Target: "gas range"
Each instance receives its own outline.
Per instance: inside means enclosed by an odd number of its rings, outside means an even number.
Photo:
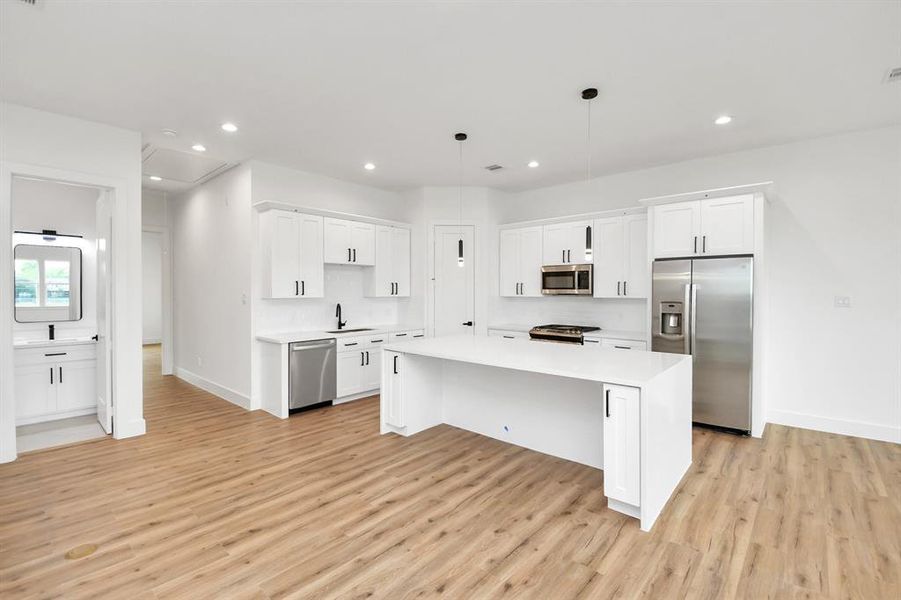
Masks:
[[[533,327],[529,332],[531,340],[576,344],[584,344],[584,334],[588,332],[601,330],[599,327],[591,326],[578,326],[572,325],[550,324]]]

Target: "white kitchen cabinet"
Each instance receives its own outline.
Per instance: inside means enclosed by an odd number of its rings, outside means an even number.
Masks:
[[[336,371],[337,379],[337,397],[339,398],[359,393],[363,379],[363,366],[365,359],[364,351],[349,351],[347,352],[338,352],[337,357]]]
[[[260,214],[260,238],[263,264],[262,273],[262,293],[264,298],[322,298],[324,293],[323,254],[323,217],[282,210],[271,210]]]
[[[638,388],[604,384],[605,414],[603,432],[604,460],[604,492],[607,497],[633,506],[640,506],[640,392]]]
[[[375,262],[375,224],[327,217],[324,221],[324,262],[334,264],[351,264],[363,266],[372,266]]]
[[[700,200],[658,205],[651,208],[654,212],[653,251],[654,258],[741,254],[753,252],[753,194]]]
[[[491,337],[499,337],[507,339],[530,339],[529,332],[516,331],[497,329],[489,329],[487,334]]]
[[[68,346],[62,345],[43,348],[17,348],[14,357],[14,391],[17,425],[47,421],[91,413],[96,410],[96,348],[92,343]]]
[[[625,350],[647,350],[647,344],[645,341],[629,340],[610,338],[601,338],[601,345],[604,347]]]
[[[588,252],[591,245],[592,235],[591,231],[592,221],[576,221],[543,226],[543,264],[548,265],[571,264],[583,264],[592,262],[591,256]]]
[[[384,351],[382,369],[383,373],[381,395],[381,408],[385,424],[395,427],[402,428],[406,426],[405,413],[405,404],[403,378],[403,355],[396,352]]]
[[[365,295],[369,297],[408,297],[410,293],[410,229],[382,225],[375,227],[375,253],[374,268],[366,272],[364,280],[364,287]]]
[[[645,215],[628,215],[594,220],[594,248],[593,252],[594,268],[594,297],[603,298],[621,298],[625,297],[640,298],[647,297],[648,286],[647,235],[647,219]]]
[[[507,297],[541,297],[541,275],[543,232],[540,226],[520,228],[500,231],[499,265],[500,277],[500,295]]]
[[[379,390],[381,383],[381,366],[383,351],[378,347],[373,347],[365,351],[365,363],[362,369],[361,384],[362,391],[368,391]]]

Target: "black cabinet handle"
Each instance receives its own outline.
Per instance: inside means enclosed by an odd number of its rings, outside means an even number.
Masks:
[[[696,253],[697,253],[697,236],[694,236],[694,243],[693,252]]]
[[[703,236],[702,237],[702,253],[706,253],[706,235],[705,235]]]
[[[365,364],[365,352],[361,351],[361,366],[364,366]]]
[[[407,335],[407,333],[398,333],[394,335],[397,337],[403,337]]]
[[[424,337],[424,334],[418,334],[411,337],[415,338],[420,338]]]
[[[370,360],[369,351],[366,351],[366,365],[368,365],[370,364]]]
[[[571,260],[571,249],[568,249],[567,252],[567,262],[569,263],[573,262]]]
[[[44,355],[45,357],[56,356],[64,356],[68,354],[65,352],[57,352],[55,353],[45,353]]]
[[[301,295],[305,295],[305,281],[301,280]]]
[[[348,248],[348,257],[347,261],[350,262],[351,262],[351,248]]]
[[[610,390],[608,389],[605,394],[605,410],[606,416],[608,419],[611,415],[610,414],[610,407],[609,403],[610,395]]]
[[[371,343],[382,343],[383,341],[383,339],[375,339],[371,340]]]
[[[566,251],[564,250],[562,250],[562,254],[561,263],[565,263],[566,261]]]
[[[501,337],[508,339],[515,339],[515,337],[513,336],[508,335],[504,335]]]
[[[629,349],[631,348],[627,346],[623,346],[615,345],[614,348],[619,349]]]
[[[299,295],[299,283],[296,279],[295,284],[295,295]]]
[[[63,370],[61,366],[57,368],[59,368],[59,382],[62,383],[63,383]]]
[[[354,247],[353,252],[353,261],[351,262],[355,262],[357,261],[356,256],[356,250]]]
[[[592,229],[590,225],[586,227],[586,250],[591,250],[592,248]]]
[[[621,283],[619,280],[617,283],[617,294],[618,296],[621,295],[620,290]]]
[[[54,368],[50,367],[50,382],[52,386],[54,384],[54,380],[53,369]]]
[[[398,359],[398,355],[394,355],[393,358],[393,372],[394,374],[398,374],[398,365],[397,363]]]
[[[355,342],[353,343],[345,343],[344,345],[345,347],[354,346],[358,345],[359,344]]]
[[[623,281],[623,295],[626,296],[627,294],[627,282],[625,281]]]

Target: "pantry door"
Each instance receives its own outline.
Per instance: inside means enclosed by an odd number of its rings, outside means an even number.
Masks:
[[[434,234],[433,305],[434,336],[462,334],[471,334],[475,331],[474,322],[474,299],[475,295],[474,266],[475,258],[473,241],[475,228],[471,225],[435,225]],[[459,241],[463,240],[463,262],[459,261]]]

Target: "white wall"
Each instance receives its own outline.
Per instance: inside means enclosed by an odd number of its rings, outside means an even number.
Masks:
[[[779,423],[892,440],[901,441],[901,218],[901,128],[895,127],[847,134],[685,162],[594,179],[590,185],[580,182],[511,194],[500,208],[502,223],[636,206],[639,198],[773,180],[776,193],[767,207],[767,260],[770,266],[770,312],[766,394],[769,421]],[[833,308],[834,296],[851,296],[851,309]]]
[[[53,178],[103,185],[116,191],[115,240],[122,240],[113,251],[114,301],[116,309],[113,339],[115,350],[114,366],[115,436],[121,438],[144,433],[140,318],[141,226],[141,138],[139,132],[131,131],[6,103],[0,103],[0,158],[3,162],[0,192],[0,278],[11,281],[10,205],[12,174],[40,172]],[[5,297],[0,302],[0,315],[2,331],[0,347],[0,462],[15,459],[14,402],[10,373],[12,368],[11,326],[12,320],[12,298]]]
[[[169,222],[168,209],[168,197],[167,192],[143,188],[142,191],[142,226],[167,227]]]
[[[170,200],[173,265],[175,373],[179,376],[246,407],[250,392],[250,359],[251,209],[251,172],[248,166],[240,166]]]
[[[142,256],[143,276],[142,280],[143,300],[142,338],[143,344],[156,344],[161,342],[162,332],[162,234],[145,230],[142,234]]]
[[[81,288],[82,318],[77,321],[53,321],[59,337],[90,335],[96,334],[96,203],[101,191],[96,188],[68,185],[56,182],[14,177],[12,183],[12,229],[22,231],[40,231],[44,229],[55,229],[59,234],[81,235],[82,238],[60,237],[50,243],[37,236],[14,234],[12,243],[78,247],[82,252],[82,284]],[[47,322],[27,323],[15,322],[13,326],[15,338],[43,338],[47,336]]]

